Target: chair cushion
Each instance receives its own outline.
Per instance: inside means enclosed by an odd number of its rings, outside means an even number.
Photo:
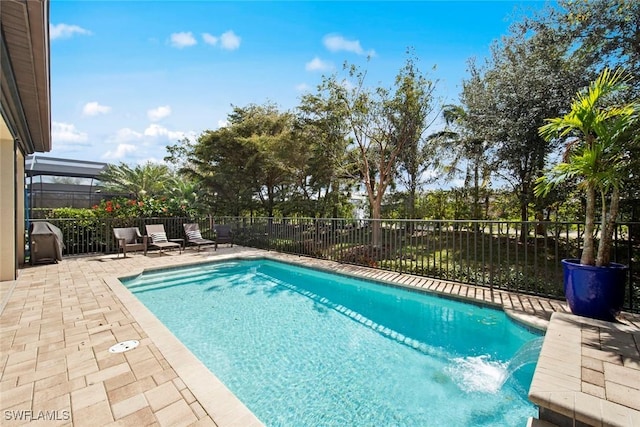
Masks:
[[[151,233],[151,237],[153,242],[156,243],[161,243],[168,242],[167,235],[166,237],[166,232],[159,232],[155,233]]]
[[[200,231],[198,230],[190,230],[185,232],[189,240],[195,240],[202,239],[202,236]]]

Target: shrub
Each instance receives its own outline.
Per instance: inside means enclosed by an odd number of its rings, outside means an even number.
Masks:
[[[152,217],[172,217],[176,216],[183,217],[188,217],[190,213],[189,207],[185,204],[179,202],[175,199],[145,197],[138,200],[123,198],[117,198],[110,200],[102,200],[99,204],[94,206],[93,209],[97,216],[103,218],[121,218],[125,219],[129,218]]]

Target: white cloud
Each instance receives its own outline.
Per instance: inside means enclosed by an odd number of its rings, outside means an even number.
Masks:
[[[145,162],[149,160],[156,162],[162,163],[164,160],[153,160],[158,157],[162,158],[166,151],[166,145],[185,138],[191,138],[195,140],[197,136],[195,132],[172,131],[158,124],[152,123],[144,131],[140,132],[130,128],[121,128],[114,134],[108,136],[105,140],[107,146],[104,150],[103,159],[114,160],[119,160],[124,159],[127,163]]]
[[[93,101],[95,102],[90,102],[84,105],[82,112],[83,115],[88,116],[95,116],[101,114],[106,114],[111,111],[111,107],[107,106],[101,105],[97,102]]]
[[[151,109],[147,111],[147,115],[150,121],[158,121],[170,115],[172,111],[171,110],[171,106],[168,105],[164,106],[160,106],[154,109]]]
[[[219,38],[208,33],[203,33],[202,36],[203,41],[207,44],[214,46],[218,43]]]
[[[172,131],[156,123],[151,123],[142,133],[129,128],[123,128],[117,131],[115,135],[112,135],[107,138],[106,142],[112,144],[122,144],[133,143],[145,145],[155,144],[155,140],[160,139],[174,140],[183,138],[187,136],[187,133],[180,131]]]
[[[218,46],[222,49],[227,50],[235,50],[239,48],[241,43],[241,38],[237,35],[231,30],[230,30],[218,36],[216,36],[209,33],[202,33],[202,39],[204,43],[213,46]]]
[[[120,144],[128,142],[137,141],[143,138],[143,134],[135,131],[129,128],[122,128],[117,131],[116,134],[107,138],[106,142]]]
[[[61,142],[82,143],[88,141],[88,134],[80,131],[75,128],[75,125],[66,123],[58,122],[53,121],[52,124],[52,137],[53,143]]]
[[[332,70],[334,67],[331,62],[323,61],[317,56],[305,64],[305,69],[308,71],[325,71]]]
[[[171,131],[164,127],[157,124],[152,124],[144,130],[144,136],[152,137],[155,138],[164,137],[170,140],[176,140],[181,139],[185,137],[185,133],[180,131]]]
[[[69,38],[76,34],[83,35],[91,35],[92,33],[88,30],[76,25],[70,25],[62,23],[58,24],[50,25],[49,30],[49,35],[51,40]]]
[[[229,122],[228,120],[218,120],[217,124],[218,126],[218,128],[223,128],[228,127],[230,123]]]
[[[196,40],[191,32],[181,32],[177,33],[172,33],[170,37],[170,43],[173,47],[180,48],[188,47],[197,44]]]
[[[311,88],[308,84],[304,83],[301,83],[295,86],[296,91],[301,92],[307,92],[311,90]]]
[[[112,151],[110,150],[105,153],[102,157],[106,159],[121,159],[138,150],[135,145],[129,144],[125,144],[123,143],[118,145],[116,149]]]
[[[234,33],[233,31],[229,30],[220,36],[221,47],[226,50],[234,50],[239,48],[241,42],[241,38]]]
[[[335,34],[328,34],[323,39],[323,44],[328,50],[332,52],[345,51],[355,53],[361,55],[375,56],[375,51],[373,50],[365,51],[362,47],[359,40],[346,40],[343,36]]]
[[[349,80],[345,78],[341,81],[339,83],[342,87],[349,91],[354,89],[356,86],[354,83]]]

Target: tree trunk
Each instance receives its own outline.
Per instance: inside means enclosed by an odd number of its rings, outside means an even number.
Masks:
[[[582,254],[580,261],[581,264],[586,265],[595,265],[594,252],[594,230],[595,226],[594,222],[595,212],[595,190],[592,183],[587,182],[586,195],[586,204],[585,225],[584,242]]]
[[[407,214],[408,219],[413,220],[416,218],[415,210],[416,200],[416,195],[417,191],[416,180],[412,180],[409,191],[409,196]],[[414,221],[409,221],[405,223],[406,225],[406,231],[408,235],[413,235]]]
[[[615,230],[617,215],[618,215],[619,201],[620,197],[618,188],[614,187],[611,197],[610,208],[607,213],[605,201],[603,196],[602,221],[602,226],[601,237],[597,253],[595,265],[598,266],[606,266],[610,263],[613,234]]]
[[[524,244],[527,240],[529,232],[529,224],[527,223],[528,219],[528,207],[527,203],[524,203],[521,197],[521,224],[520,241]]]
[[[330,189],[331,195],[330,199],[332,203],[332,217],[334,218],[338,218],[339,214],[339,184],[338,184],[333,181],[332,181],[330,185]]]
[[[477,220],[481,219],[480,216],[480,211],[479,202],[480,198],[479,181],[479,168],[477,158],[474,165],[474,182],[473,205],[473,219]]]
[[[407,216],[408,216],[409,219],[415,219],[415,204],[417,188],[416,187],[415,181],[412,180],[412,181],[409,187]]]
[[[372,225],[372,247],[380,247],[382,239],[381,232],[381,203],[376,200],[372,207],[371,218],[372,222],[371,227]]]

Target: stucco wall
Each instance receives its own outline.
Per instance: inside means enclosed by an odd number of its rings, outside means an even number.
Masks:
[[[16,213],[15,209],[16,205],[15,192],[16,192],[15,181],[16,174],[15,167],[15,145],[11,134],[3,119],[0,117],[0,281],[11,280],[15,280],[17,270],[16,266],[17,262],[16,243]]]
[[[19,150],[16,154],[16,164],[15,162],[16,172],[15,178],[16,186],[16,246],[18,266],[23,266],[25,261],[25,189],[25,157]]]

